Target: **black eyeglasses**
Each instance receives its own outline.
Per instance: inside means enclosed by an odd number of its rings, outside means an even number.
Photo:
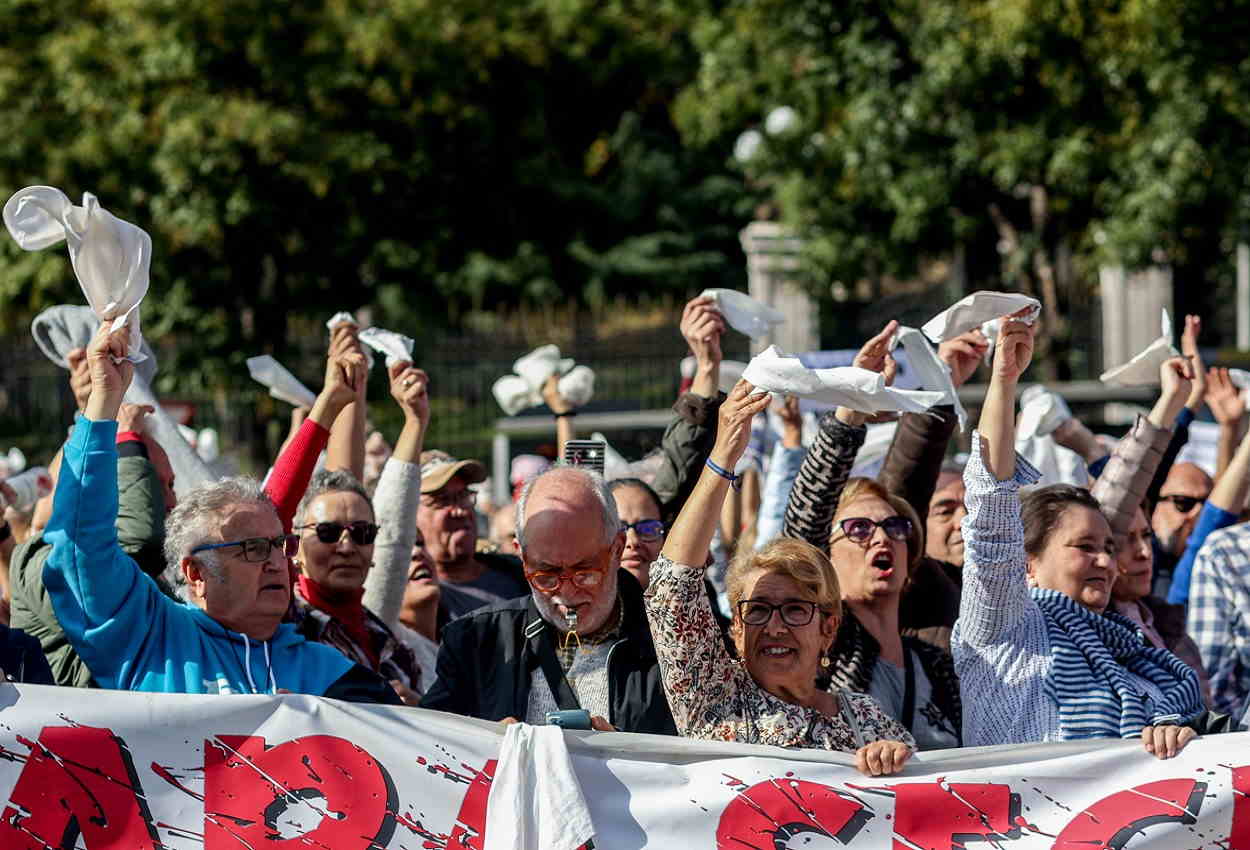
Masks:
[[[254,563],[262,563],[268,560],[273,549],[278,549],[287,559],[292,557],[298,552],[299,536],[292,534],[268,538],[260,537],[214,544],[203,544],[192,549],[191,554],[206,550],[213,550],[235,546],[242,547],[242,557],[244,561]]]
[[[815,602],[803,600],[788,600],[779,604],[773,604],[766,601],[749,599],[740,601],[737,606],[740,620],[746,625],[763,626],[770,622],[774,611],[779,611],[783,624],[793,627],[807,626],[813,619],[817,606]]]
[[[663,522],[659,520],[640,520],[633,523],[621,522],[621,529],[623,533],[628,532],[628,530],[633,529],[639,538],[646,541],[654,541],[659,539],[665,534],[665,527]]]
[[[907,541],[913,530],[913,524],[909,518],[899,515],[895,515],[879,521],[864,517],[853,517],[842,519],[839,524],[844,536],[853,541],[859,543],[869,540],[877,527],[882,528],[888,538],[897,541]]]
[[[1184,513],[1188,513],[1192,511],[1196,505],[1204,504],[1207,499],[1175,494],[1160,496],[1158,501],[1165,502],[1171,502],[1177,511]]]
[[[317,538],[321,543],[330,544],[338,543],[345,529],[348,531],[350,539],[359,546],[373,544],[380,527],[376,524],[360,520],[346,524],[335,522],[323,522],[301,526],[300,530],[314,529]]]

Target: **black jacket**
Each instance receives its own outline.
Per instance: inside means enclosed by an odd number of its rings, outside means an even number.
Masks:
[[[525,719],[532,677],[536,669],[560,671],[555,650],[559,632],[542,618],[530,596],[481,608],[450,623],[444,630],[437,662],[437,679],[425,693],[421,707],[494,721],[509,717]],[[676,729],[663,688],[660,671],[642,603],[642,591],[636,579],[625,570],[618,571],[618,592],[624,605],[623,636],[610,649],[608,665],[611,723],[621,731],[676,735]],[[580,708],[562,673],[556,696],[562,709]]]

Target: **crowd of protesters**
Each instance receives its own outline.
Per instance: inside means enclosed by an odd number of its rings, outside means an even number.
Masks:
[[[859,770],[874,775],[898,772],[915,750],[1095,738],[1135,738],[1160,759],[1175,755],[1193,736],[1241,730],[1250,692],[1250,523],[1244,523],[1250,475],[1245,403],[1225,370],[1204,368],[1197,344],[1200,322],[1187,319],[1181,355],[1161,363],[1158,401],[1110,448],[1069,414],[1053,434],[1089,466],[1086,482],[1038,486],[1039,471],[1016,453],[1017,387],[1032,358],[1035,327],[1022,313],[1003,317],[993,340],[972,329],[936,349],[956,388],[984,367],[988,389],[965,463],[949,459],[959,417],[951,404],[901,415],[876,476],[855,475],[867,432],[867,414],[841,406],[805,423],[795,398],[777,402],[745,381],[720,391],[722,316],[710,298],[689,302],[679,322],[696,366],[648,474],[607,480],[595,471],[528,456],[516,459],[511,503],[487,505],[485,466],[424,445],[438,379],[405,361],[388,366],[390,392],[405,421],[392,446],[367,430],[366,355],[354,324],[340,323],[331,334],[321,392],[293,418],[292,431],[264,481],[225,477],[175,495],[175,470],[147,423],[154,409],[122,401],[133,376],[127,332],[101,327],[89,346],[66,357],[78,414],[50,469],[55,488],[29,511],[6,508],[0,562],[5,616],[0,665],[13,682],[194,694],[310,694],[361,702],[416,706],[500,722],[546,723],[553,712],[586,711],[591,728],[853,752]],[[1176,460],[1204,405],[1221,426],[1218,475]],[[863,345],[853,365],[891,376],[893,321]],[[563,444],[576,436],[576,411],[551,380],[542,388]],[[771,415],[782,433],[770,453],[752,446],[754,429]]]

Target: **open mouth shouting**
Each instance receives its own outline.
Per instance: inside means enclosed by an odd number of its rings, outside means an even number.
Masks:
[[[869,553],[869,563],[878,573],[881,578],[888,579],[892,577],[896,566],[894,552],[888,547],[881,547]]]

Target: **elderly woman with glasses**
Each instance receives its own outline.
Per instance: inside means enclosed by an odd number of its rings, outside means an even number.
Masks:
[[[1147,644],[1134,621],[1107,609],[1117,577],[1116,542],[1099,503],[1088,491],[1066,485],[1043,486],[1021,497],[1019,488],[1035,483],[1039,473],[1014,453],[1016,386],[1032,357],[1034,328],[1014,315],[1003,322],[993,364],[993,372],[966,471],[968,514],[962,523],[965,541],[964,597],[952,644],[968,701],[965,735],[970,744],[981,745],[1104,738],[1138,738],[1148,752],[1165,759],[1177,754],[1206,720],[1198,675],[1171,652]],[[1165,364],[1165,385],[1188,382],[1190,366],[1181,358]]]
[[[856,767],[870,776],[900,771],[915,746],[912,736],[868,695],[822,684],[842,610],[838,579],[827,557],[803,541],[781,539],[734,563],[726,578],[733,615],[730,630],[738,660],[724,646],[703,586],[704,564],[723,500],[735,477],[731,472],[749,440],[751,418],[768,406],[768,394],[752,394],[753,386],[741,380],[720,408],[716,441],[702,474],[666,540],[661,555],[652,567],[646,607],[669,702],[681,734],[691,737],[798,748],[820,748],[856,754]]]

